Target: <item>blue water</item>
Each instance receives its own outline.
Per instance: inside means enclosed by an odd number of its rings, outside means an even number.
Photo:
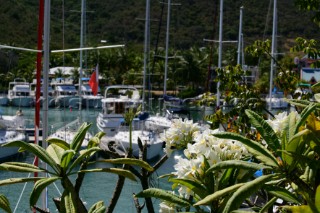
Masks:
[[[81,190],[81,197],[86,203],[87,208],[88,208],[98,201],[103,200],[107,206],[112,196],[117,179],[116,175],[105,173],[94,173],[86,175],[84,183]],[[19,198],[25,185],[23,184],[16,184],[8,186],[0,186],[0,193],[7,196],[11,205],[13,211],[19,199],[20,202],[15,212],[19,213],[32,212],[29,207],[29,198],[32,188],[33,183],[28,183],[26,186],[21,198],[20,200]],[[124,188],[122,192],[116,208],[114,212],[136,212],[133,201],[132,196],[133,193],[137,193],[141,191],[141,187],[140,183],[126,180]],[[79,115],[79,111],[76,109],[49,109],[48,117],[49,133],[51,128],[56,129],[76,119]],[[165,181],[167,180],[157,179],[158,176],[169,173],[173,170],[173,158],[165,163],[152,177],[151,181],[154,186],[170,190],[170,184]],[[81,110],[81,116],[84,121],[93,123],[90,132],[94,134],[97,130],[95,120],[99,110]],[[62,192],[61,187],[59,182],[56,182],[56,186],[52,185],[48,188],[48,206],[51,212],[56,212],[56,210],[52,198],[60,196],[56,187]],[[0,180],[16,177],[26,177],[29,175],[24,173],[19,174],[11,172],[0,171]],[[18,156],[13,157],[10,161],[16,161],[32,163],[34,157],[30,154],[23,154]],[[27,119],[34,120],[34,108],[22,108],[24,114]],[[2,107],[1,110],[4,115],[14,115],[18,109],[14,107]],[[102,167],[107,167],[108,165],[101,163],[97,163],[93,167],[97,168]],[[159,200],[154,200],[154,207],[157,212],[158,210]],[[140,205],[144,203],[144,199],[139,199]],[[144,208],[143,212],[147,212],[146,208]],[[38,204],[40,207],[41,203]]]

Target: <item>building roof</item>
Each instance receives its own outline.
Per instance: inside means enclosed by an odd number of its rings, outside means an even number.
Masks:
[[[49,73],[49,75],[54,75],[61,70],[64,76],[65,75],[72,75],[72,71],[74,70],[78,70],[79,72],[79,68],[77,67],[53,67],[55,68],[50,68]]]
[[[313,76],[317,82],[320,81],[320,68],[302,68],[301,71],[301,80],[309,81],[310,83],[310,79],[311,80]]]

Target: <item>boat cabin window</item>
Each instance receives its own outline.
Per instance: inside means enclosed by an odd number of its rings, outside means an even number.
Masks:
[[[125,113],[124,109],[125,111],[124,103],[122,102],[116,102],[115,105],[115,113],[118,114],[124,114]]]
[[[121,102],[116,102],[112,103],[108,103],[106,107],[107,113],[108,114],[113,114],[111,113],[120,114],[124,114],[125,112],[125,103]]]
[[[16,96],[28,96],[29,94],[29,92],[16,92]]]

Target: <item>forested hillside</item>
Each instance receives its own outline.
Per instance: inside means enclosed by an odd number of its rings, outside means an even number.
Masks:
[[[86,6],[86,19],[85,40],[86,46],[99,45],[101,40],[107,40],[109,44],[125,43],[130,44],[143,44],[144,37],[145,1],[121,0],[111,0],[105,1],[89,0]],[[179,49],[186,49],[194,45],[209,45],[203,42],[203,38],[212,39],[217,39],[219,26],[219,0],[172,0],[174,4],[171,8],[170,37],[170,46]],[[273,1],[243,0],[244,1],[224,0],[224,30],[223,34],[224,40],[237,40],[238,36],[240,6],[244,6],[243,19],[243,31],[245,44],[249,44],[256,39],[270,38],[272,27],[272,17]],[[0,0],[0,44],[7,44],[32,48],[36,47],[37,34],[38,0]],[[80,39],[81,1],[70,0],[66,1],[51,0],[51,49],[57,49],[75,47],[79,46]],[[310,15],[299,11],[294,4],[294,0],[283,0],[278,2],[278,35],[279,47],[284,47],[286,43],[298,36],[310,38],[318,36],[318,27],[310,21]],[[158,35],[160,36],[159,45],[164,47],[166,27],[167,5],[151,0],[150,24],[151,48],[155,45]]]

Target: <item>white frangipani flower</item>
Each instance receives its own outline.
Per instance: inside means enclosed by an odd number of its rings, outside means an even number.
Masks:
[[[192,180],[197,180],[205,176],[205,160],[211,166],[223,160],[240,159],[245,156],[249,155],[247,149],[239,142],[226,139],[220,139],[213,136],[213,134],[219,132],[219,129],[213,130],[209,129],[209,126],[202,126],[189,120],[183,121],[180,119],[174,121],[172,127],[165,132],[162,136],[163,140],[166,141],[166,146],[165,151],[169,156],[174,149],[180,149],[184,148],[183,154],[184,152],[185,157],[180,156],[176,158],[176,163],[174,166],[174,170],[173,174],[178,178],[184,178]],[[187,198],[194,194],[191,189],[180,185],[178,191],[180,195]],[[218,176],[222,174],[217,173]]]
[[[281,134],[287,119],[288,119],[289,114],[288,116],[287,112],[281,112],[277,114],[274,119],[271,119],[267,120],[267,122],[272,128],[276,133],[280,135]],[[298,119],[300,115],[295,111],[291,112],[290,113],[290,114],[294,114],[294,116],[296,119],[296,120]]]

